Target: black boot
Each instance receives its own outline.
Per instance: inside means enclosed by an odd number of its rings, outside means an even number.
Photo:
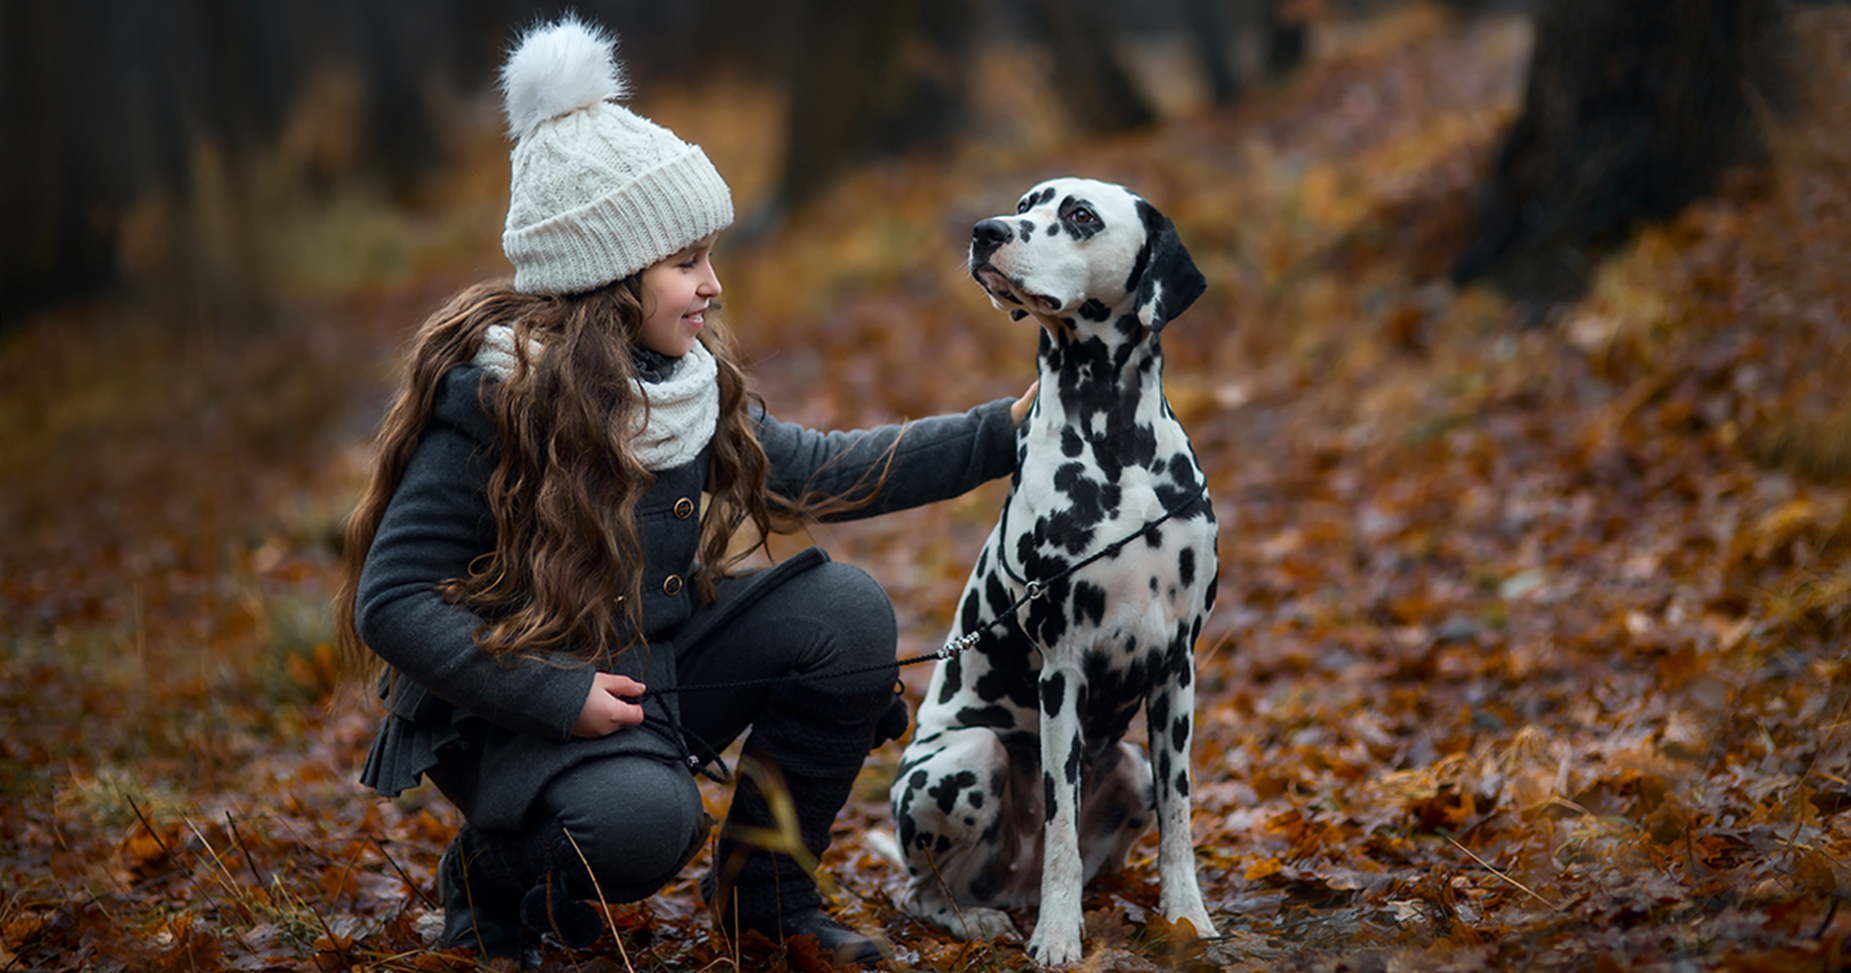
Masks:
[[[595,942],[604,924],[600,912],[583,900],[595,897],[595,887],[562,828],[555,824],[530,832],[483,831],[465,824],[439,864],[440,892],[446,912],[443,946],[475,948],[487,958],[520,958],[525,966],[537,965],[539,939],[549,933],[568,948],[583,948]]]
[[[575,949],[586,948],[596,942],[605,924],[604,915],[587,901],[597,895],[595,884],[591,882],[586,868],[563,829],[554,829],[549,837],[544,855],[546,871],[521,899],[519,909],[520,920],[528,929],[542,934],[551,933],[565,946]]]
[[[858,697],[829,697],[806,685],[780,689],[764,715],[755,724],[742,749],[741,758],[774,769],[794,808],[799,840],[812,860],[819,860],[829,846],[833,821],[849,796],[863,762],[874,744],[876,725],[889,710],[894,697],[887,693]],[[715,850],[713,871],[702,880],[702,892],[723,932],[755,930],[777,943],[794,936],[811,935],[842,963],[872,963],[884,957],[879,942],[851,930],[821,912],[822,898],[814,878],[788,853],[765,850],[749,840],[751,831],[776,831],[778,826],[760,781],[742,772]]]
[[[439,948],[471,948],[486,958],[522,958],[522,931],[519,888],[504,886],[491,881],[479,866],[483,842],[480,832],[466,823],[441,857],[437,872],[437,892],[444,911],[444,926]]]

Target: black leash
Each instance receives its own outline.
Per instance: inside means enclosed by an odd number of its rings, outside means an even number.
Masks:
[[[1050,586],[1104,558],[1113,556],[1134,541],[1147,536],[1167,521],[1195,507],[1207,494],[1199,492],[1184,499],[1133,533],[1098,550],[1042,582],[1024,579],[1010,567],[1005,551],[998,550],[999,562],[1005,574],[1024,588],[1024,593],[1005,609],[964,635],[949,639],[938,650],[886,663],[823,673],[791,673],[778,676],[648,690],[631,700],[638,704],[665,695],[759,687],[849,677],[953,658],[975,646],[986,632],[1030,602],[1043,596]],[[643,726],[674,743],[679,742],[691,768],[724,785],[731,776],[715,750],[676,722],[647,717]],[[686,743],[692,736],[707,756],[699,757]],[[718,775],[707,767],[710,763],[721,767]],[[1006,528],[1008,510],[1005,506],[1002,526]]]

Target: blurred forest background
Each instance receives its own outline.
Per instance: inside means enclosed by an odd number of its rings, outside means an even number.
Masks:
[[[1157,919],[1150,847],[1087,898],[1091,969],[1851,969],[1851,665],[1844,655],[1851,581],[1851,335],[1851,7],[1777,0],[1612,4],[1596,0],[683,0],[587,0],[571,7],[619,31],[638,110],[704,146],[733,187],[742,217],[716,258],[759,389],[782,417],[833,428],[922,416],[1021,391],[1033,372],[1034,335],[992,309],[961,267],[970,227],[1046,176],[1073,173],[1127,183],[1172,216],[1211,290],[1166,336],[1168,398],[1190,428],[1224,525],[1220,609],[1202,640],[1196,836],[1220,940],[1196,940]],[[432,871],[456,813],[428,790],[376,804],[354,782],[377,709],[333,671],[330,573],[404,339],[447,293],[509,269],[499,250],[508,160],[492,73],[518,28],[566,6],[508,0],[18,0],[0,9],[0,421],[0,970],[464,968],[466,956],[433,951]],[[955,503],[798,537],[870,568],[894,593],[906,655],[935,648],[1003,489],[996,483]],[[870,852],[897,746],[872,757],[828,859],[845,916],[892,939],[901,970],[1029,969],[1019,943],[956,944],[892,909],[897,867]],[[587,958],[548,954],[548,968],[815,969],[815,956],[714,941],[691,882],[699,867],[649,902],[610,909],[611,933]]]

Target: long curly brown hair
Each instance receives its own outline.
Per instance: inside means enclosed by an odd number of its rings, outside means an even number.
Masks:
[[[544,656],[560,650],[590,660],[625,649],[640,637],[641,544],[634,516],[638,501],[655,480],[637,459],[623,431],[638,428],[646,404],[639,390],[632,349],[643,318],[640,278],[635,275],[583,294],[544,297],[518,293],[505,278],[463,289],[423,323],[411,341],[404,384],[384,419],[376,444],[376,466],[346,529],[336,614],[344,667],[356,676],[375,671],[379,662],[357,635],[355,604],[362,565],[431,413],[444,374],[474,358],[490,325],[510,326],[518,363],[506,380],[483,385],[484,407],[499,432],[500,448],[486,493],[495,522],[495,548],[472,562],[467,576],[442,581],[440,593],[475,610],[485,621],[475,637],[480,648],[493,654]],[[748,389],[735,342],[723,323],[711,315],[701,338],[717,362],[721,413],[713,441],[694,583],[703,600],[716,597],[716,580],[774,533],[790,531],[821,515],[867,502],[774,496],[767,488],[767,462],[747,407],[758,399]],[[749,522],[758,543],[729,553],[736,534]],[[528,357],[528,341],[539,341],[546,354]]]

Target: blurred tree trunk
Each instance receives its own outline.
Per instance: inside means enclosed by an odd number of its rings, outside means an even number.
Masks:
[[[163,292],[168,317],[262,324],[268,312],[264,242],[279,194],[322,192],[337,179],[376,174],[401,190],[440,159],[442,147],[433,120],[433,97],[454,89],[459,66],[472,59],[485,20],[499,32],[525,0],[76,0],[0,3],[0,127],[11,151],[0,153],[0,216],[10,232],[0,237],[0,325],[36,306],[101,290],[119,279],[124,220],[129,212],[156,213],[165,239],[139,241],[146,287]],[[336,70],[352,71],[361,88],[358,117],[337,122],[352,127],[355,151],[330,154],[283,138],[318,78]]]
[[[1780,100],[1778,0],[1681,0],[1677,3],[1545,0],[1537,12],[1534,48],[1521,115],[1506,134],[1481,193],[1472,236],[1454,263],[1453,276],[1459,283],[1484,278],[1517,297],[1545,303],[1572,297],[1584,288],[1601,251],[1620,241],[1639,220],[1665,219],[1713,189],[1725,168],[1760,157],[1759,109]]]
[[[0,129],[8,133],[9,148],[0,154],[0,219],[8,229],[0,239],[0,325],[13,318],[19,309],[95,289],[113,278],[115,263],[111,214],[90,203],[83,190],[104,189],[113,197],[121,195],[101,152],[81,152],[78,120],[56,94],[72,94],[77,101],[109,98],[103,80],[70,64],[63,47],[46,39],[73,36],[81,14],[64,4],[0,3]]]
[[[797,0],[796,50],[788,66],[789,107],[784,158],[777,190],[765,211],[755,215],[747,231],[765,228],[789,210],[809,202],[848,168],[872,158],[949,138],[964,122],[976,16],[975,0],[891,0],[873,4],[858,0]]]
[[[1104,0],[1033,0],[1031,8],[1053,57],[1053,87],[1076,125],[1092,134],[1108,134],[1148,126],[1156,121],[1157,115],[1135,84],[1119,55],[1114,40],[1117,33]]]
[[[1303,63],[1308,51],[1310,24],[1310,4],[1288,0],[1264,0],[1261,53],[1262,71],[1269,80],[1279,80],[1295,70]]]
[[[1230,45],[1235,33],[1229,0],[1186,0],[1185,9],[1186,25],[1196,48],[1197,56],[1212,103],[1220,107],[1232,104],[1240,93],[1241,84],[1230,55]]]

